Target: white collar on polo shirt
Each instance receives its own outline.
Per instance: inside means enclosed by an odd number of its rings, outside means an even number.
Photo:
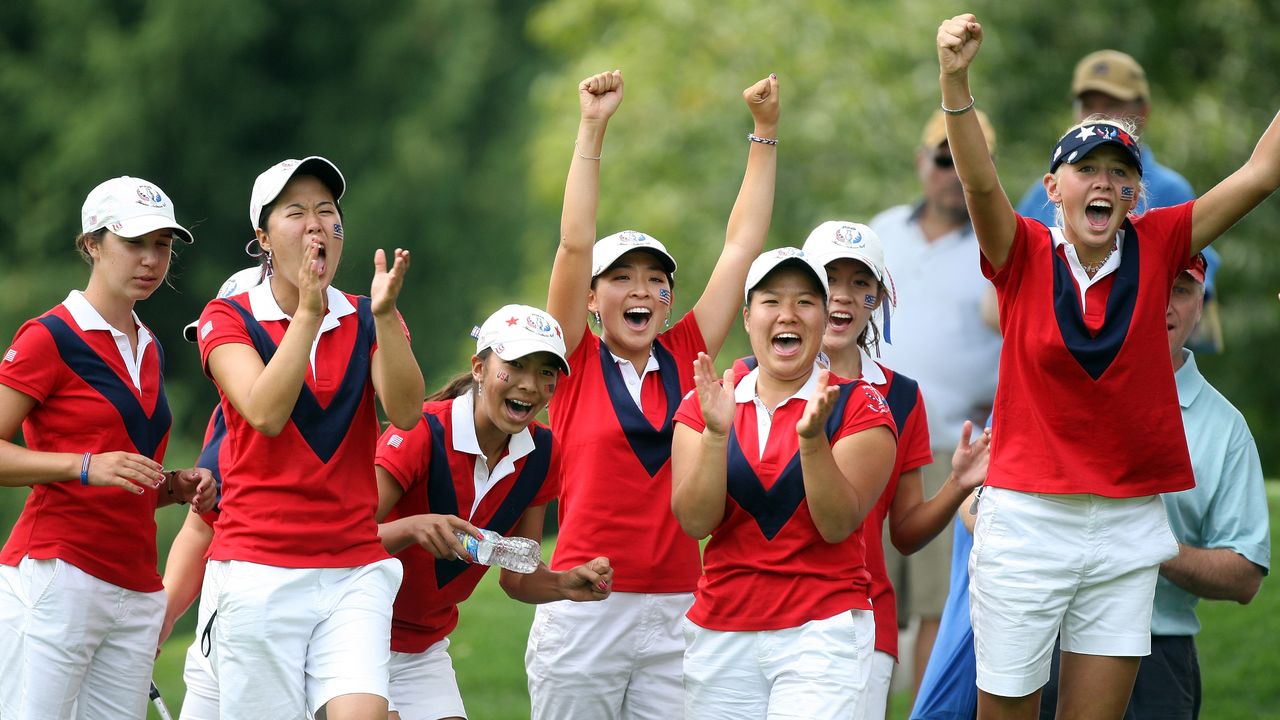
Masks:
[[[454,450],[478,456],[473,475],[475,486],[475,496],[469,517],[473,516],[485,494],[500,480],[514,472],[514,463],[531,453],[535,448],[532,434],[527,427],[510,437],[506,453],[495,466],[492,473],[488,472],[487,459],[480,448],[474,422],[474,401],[472,393],[468,391],[454,399],[451,408],[452,429],[451,442]]]
[[[887,378],[880,366],[863,348],[859,347],[862,370],[860,378],[873,385],[882,385],[886,383]]]
[[[73,320],[82,331],[103,330],[110,332],[128,371],[133,385],[140,391],[140,370],[141,360],[146,348],[152,342],[152,336],[146,327],[142,325],[136,313],[131,311],[131,316],[136,328],[138,338],[136,352],[131,351],[127,336],[122,332],[109,324],[84,296],[81,290],[72,290],[62,304],[66,307]]]
[[[256,319],[260,321],[292,320],[290,316],[281,309],[275,299],[268,280],[248,290],[251,311]],[[354,307],[343,293],[329,285],[326,289],[327,311],[320,328],[320,333],[339,327],[339,319],[356,311]]]
[[[734,398],[736,403],[748,403],[756,400],[756,386],[760,371],[759,366],[747,373],[734,389]],[[805,383],[794,393],[777,406],[780,406],[788,401],[797,398],[807,402],[816,387],[816,380],[818,372],[823,368],[815,361],[811,373]]]
[[[340,318],[355,312],[355,309],[345,295],[331,286],[326,287],[327,311],[319,330],[313,340],[309,354],[309,363],[314,375],[316,350],[320,339],[324,333],[340,326]],[[269,280],[252,288],[248,291],[251,312],[258,321],[268,321],[291,320],[290,316],[283,312],[274,298]]]
[[[1093,284],[1098,282],[1119,268],[1124,245],[1124,230],[1117,231],[1115,242],[1115,249],[1094,276],[1090,278],[1081,265],[1074,246],[1068,242],[1061,227],[1056,226],[1049,228],[1055,249],[1059,246],[1064,246],[1064,253],[1067,259],[1069,267],[1078,284],[1083,308],[1085,300],[1085,291]]]

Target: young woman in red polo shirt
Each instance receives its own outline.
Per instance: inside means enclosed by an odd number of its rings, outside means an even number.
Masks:
[[[165,281],[175,241],[191,242],[192,235],[176,222],[172,202],[156,185],[140,178],[120,177],[102,183],[86,197],[76,247],[92,269],[85,291],[73,290],[64,302],[22,326],[0,364],[0,485],[33,488],[0,556],[0,714],[7,718],[69,717],[74,707],[84,717],[142,717],[165,603],[157,566],[155,510],[159,505],[194,500],[201,506],[212,502],[212,478],[206,470],[162,471],[171,418],[163,386],[163,351],[133,310]],[[21,426],[25,447],[11,442]]]
[[[1168,349],[1165,314],[1172,284],[1191,259],[1280,186],[1280,116],[1266,129],[1247,163],[1193,202],[1131,215],[1141,194],[1142,166],[1136,138],[1126,125],[1094,116],[1071,128],[1055,145],[1044,181],[1049,199],[1059,206],[1060,226],[1052,228],[1017,215],[1003,191],[972,108],[968,69],[983,40],[983,28],[967,13],[942,22],[937,35],[942,101],[950,144],[981,251],[982,269],[996,287],[1004,336],[989,476],[980,499],[971,559],[971,597],[981,718],[1035,718],[1056,635],[1063,648],[1058,714],[1072,717],[1119,718],[1124,712],[1141,657],[1149,653],[1151,609],[1159,564],[1178,552],[1159,493],[1187,489],[1193,482]]]

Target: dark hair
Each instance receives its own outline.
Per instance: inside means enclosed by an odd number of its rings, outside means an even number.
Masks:
[[[101,243],[107,231],[105,227],[99,229],[78,235],[74,241],[75,247],[78,253],[85,262],[91,266],[93,265],[93,260],[88,251],[88,246],[91,241],[95,243]]]
[[[450,379],[446,384],[433,393],[427,396],[426,401],[431,402],[437,401],[450,400],[461,396],[476,389],[476,385],[470,371],[459,374]],[[482,361],[486,361],[493,351],[487,348],[476,354]]]

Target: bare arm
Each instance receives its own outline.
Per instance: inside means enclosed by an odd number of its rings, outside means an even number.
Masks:
[[[585,309],[591,276],[592,249],[596,238],[596,220],[599,201],[599,175],[604,137],[608,122],[622,101],[623,83],[620,70],[597,74],[582,81],[579,86],[580,123],[566,183],[561,220],[561,236],[552,270],[548,293],[547,310],[559,323],[563,331],[567,353],[572,353],[580,341],[585,330]]]
[[[542,562],[533,573],[521,574],[502,568],[499,583],[508,596],[516,600],[531,604],[537,604],[559,600],[590,601],[602,600],[610,594],[613,571],[607,558],[599,557],[566,571],[554,571]],[[545,511],[545,504],[528,508],[511,534],[541,542]]]
[[[174,624],[190,607],[199,594],[204,577],[205,557],[213,538],[213,528],[195,513],[188,513],[182,527],[173,540],[165,566],[163,582],[167,600],[167,605],[157,646],[162,646],[171,633]]]
[[[810,513],[819,532],[827,543],[842,542],[858,528],[883,491],[892,470],[896,448],[892,431],[883,427],[873,427],[841,438],[831,446],[824,431],[824,426],[833,409],[840,390],[839,386],[828,384],[829,370],[819,371],[817,386],[796,428],[806,497]]]
[[[998,269],[1007,261],[1016,230],[1016,217],[1012,206],[1000,183],[983,134],[975,113],[967,112],[960,114],[947,114],[946,123],[949,146],[963,187],[971,221],[982,252],[993,268]],[[944,21],[938,30],[937,41],[943,107],[958,110],[969,105],[973,97],[969,86],[968,69],[983,40],[982,28],[971,14],[963,14]]]
[[[989,452],[990,433],[983,432],[976,441],[970,442],[974,424],[966,420],[952,462],[952,471],[936,495],[925,501],[919,470],[903,474],[890,511],[890,534],[894,545],[902,554],[907,555],[917,552],[941,532],[971,493],[985,479]],[[912,482],[907,482],[908,475],[914,475]]]
[[[700,432],[680,422],[675,425],[672,447],[672,511],[685,533],[698,540],[708,536],[723,521],[727,491],[727,454],[728,434],[735,410],[731,368],[718,379],[709,355],[699,353],[694,370],[695,383],[706,427]]]
[[[1160,574],[1177,586],[1197,596],[1212,600],[1232,600],[1241,604],[1248,604],[1259,591],[1263,576],[1262,569],[1230,548],[1199,548],[1180,543],[1178,555],[1161,565]]]
[[[403,430],[412,430],[421,418],[421,406],[425,391],[422,373],[403,328],[395,304],[410,263],[409,251],[396,248],[392,268],[387,270],[385,252],[381,249],[375,250],[375,272],[371,288],[371,309],[374,317],[377,339],[377,348],[372,357],[371,375],[376,393],[391,424]]]
[[[22,422],[36,405],[36,399],[7,386],[0,385],[0,486],[21,487],[79,479],[83,460],[83,453],[42,452],[20,446],[11,441],[19,431]],[[160,463],[138,453],[118,452],[94,453],[91,457],[88,476],[89,484],[97,486],[115,486],[136,494],[141,494],[162,484],[165,479]]]
[[[1278,114],[1260,138],[1249,160],[1239,169],[1212,188],[1195,202],[1192,217],[1192,256],[1205,248],[1280,187],[1280,114]]]
[[[741,311],[740,291],[751,263],[762,251],[770,224],[774,200],[778,146],[749,141],[748,162],[740,190],[728,221],[724,246],[706,286],[693,309],[709,354],[715,357]],[[779,114],[778,80],[771,74],[744,91],[743,96],[752,114],[754,122],[753,135],[776,140]]]

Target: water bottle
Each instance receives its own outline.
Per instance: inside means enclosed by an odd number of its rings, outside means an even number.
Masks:
[[[525,537],[506,537],[486,529],[479,529],[484,539],[479,539],[460,531],[455,531],[456,536],[466,549],[467,555],[465,559],[478,564],[497,566],[519,573],[526,574],[534,572],[541,562],[540,544]]]

